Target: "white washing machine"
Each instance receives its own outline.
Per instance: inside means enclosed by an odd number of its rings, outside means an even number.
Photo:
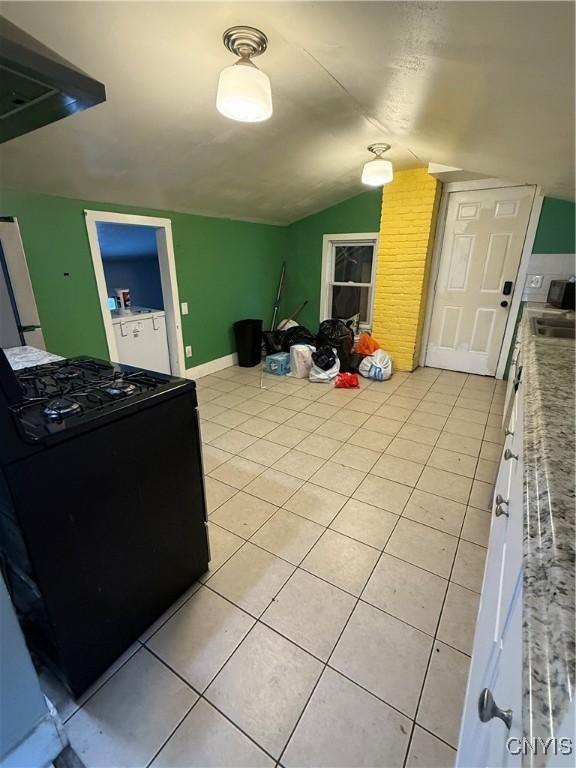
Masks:
[[[112,313],[112,319],[118,354],[117,362],[148,370],[167,374],[171,374],[168,340],[166,329],[165,312],[160,310],[151,310],[140,308],[134,308],[130,314],[122,314]]]

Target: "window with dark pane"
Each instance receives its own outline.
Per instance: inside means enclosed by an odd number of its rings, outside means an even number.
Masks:
[[[366,286],[333,285],[332,292],[332,311],[331,316],[335,318],[347,319],[359,313],[360,315],[360,321],[365,323],[369,321],[368,308],[370,288]]]
[[[323,267],[324,281],[322,315],[346,320],[358,315],[361,328],[370,328],[372,320],[372,305],[376,238],[367,236],[355,238],[344,235],[341,239],[325,237],[325,246],[329,245],[329,251],[324,254],[326,272]]]
[[[334,277],[333,279],[335,283],[348,283],[346,282],[370,284],[372,277],[372,263],[374,248],[372,244],[366,245],[362,244],[358,245],[343,245],[337,244],[334,250]]]

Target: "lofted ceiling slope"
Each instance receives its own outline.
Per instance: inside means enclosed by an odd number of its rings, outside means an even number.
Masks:
[[[106,202],[286,224],[365,190],[359,176],[369,142],[388,141],[396,169],[420,166],[432,161],[512,181],[541,184],[546,195],[574,197],[574,3],[568,2],[305,2],[295,3],[97,2],[3,2],[2,14],[107,86],[108,102],[0,146],[1,184],[18,189]],[[250,24],[266,31],[270,49],[256,62],[272,78],[274,117],[262,124],[245,125],[226,120],[215,110],[215,92],[219,71],[234,61],[221,42],[222,31],[232,24]]]

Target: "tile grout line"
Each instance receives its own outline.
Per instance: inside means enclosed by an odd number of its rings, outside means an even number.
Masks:
[[[166,739],[162,743],[158,750],[154,753],[152,757],[146,764],[146,768],[149,767],[175,734],[191,712],[195,707],[200,699],[198,697],[185,713],[183,717],[182,717]],[[193,692],[197,693],[196,691]]]
[[[186,714],[180,721],[172,733],[164,742],[147,766],[149,766],[166,745],[195,706],[202,700],[219,712],[222,716],[261,750],[265,752],[273,761],[277,760],[272,755],[240,726],[236,723],[223,711],[204,695],[209,687],[220,673],[228,661],[234,654],[236,650],[232,651],[230,655],[210,680],[208,684],[201,691],[197,689],[173,667],[152,649],[146,647],[146,650],[182,682],[196,694],[198,698],[190,708]],[[250,628],[238,646],[238,648],[250,633],[257,622],[257,619]]]

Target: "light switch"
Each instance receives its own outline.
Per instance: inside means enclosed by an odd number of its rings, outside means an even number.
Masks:
[[[192,355],[192,347],[191,345],[187,345],[186,347],[185,345],[185,353],[186,357],[191,357]]]
[[[188,303],[186,302],[182,302],[181,305],[181,314],[183,315],[187,315],[188,313]]]
[[[532,288],[541,288],[543,281],[543,275],[529,275],[527,279],[527,287]]]

